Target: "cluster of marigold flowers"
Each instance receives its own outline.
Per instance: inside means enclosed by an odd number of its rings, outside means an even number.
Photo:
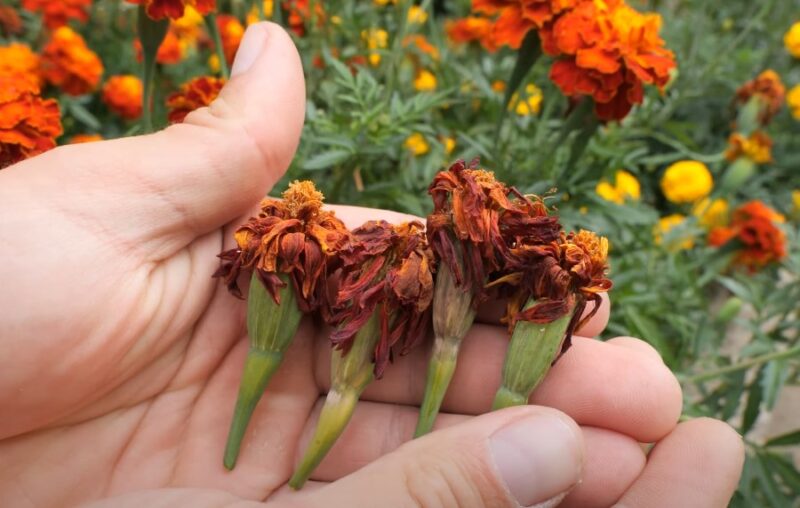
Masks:
[[[602,120],[620,120],[628,114],[634,105],[641,104],[644,97],[644,85],[654,85],[662,91],[670,80],[671,72],[676,66],[674,56],[659,35],[661,20],[659,14],[642,14],[620,0],[473,0],[473,9],[476,15],[452,22],[448,27],[449,38],[459,42],[478,41],[490,52],[504,45],[518,49],[530,31],[537,32],[543,51],[554,58],[549,77],[567,97],[574,98],[589,96],[594,101],[596,116]]]

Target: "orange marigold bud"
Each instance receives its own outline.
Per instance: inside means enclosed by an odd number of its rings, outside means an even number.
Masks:
[[[31,75],[0,73],[0,169],[55,147],[55,140],[62,132],[59,105],[54,99],[42,99],[39,95],[39,84]]]
[[[498,45],[494,38],[493,31],[494,24],[490,19],[473,16],[463,18],[446,22],[445,29],[449,39],[456,43],[461,43],[478,42],[488,51],[493,52],[498,49]]]
[[[737,243],[738,248],[734,262],[754,271],[771,263],[779,261],[786,256],[786,234],[776,225],[785,221],[784,217],[760,201],[754,200],[743,205],[733,212],[731,223],[729,227],[714,228],[709,234],[708,240],[710,245],[719,247],[733,241]]]
[[[205,15],[216,9],[216,0],[126,0],[130,3],[144,5],[147,16],[155,20],[159,20],[164,18],[177,19],[181,18],[184,14],[186,7],[190,6],[197,10],[201,15]]]
[[[222,42],[223,50],[226,60],[230,65],[233,61],[237,50],[244,34],[245,28],[235,16],[229,15],[219,15],[217,18],[217,24]]]
[[[739,105],[743,105],[749,102],[751,98],[757,98],[760,102],[759,106],[758,118],[762,125],[766,125],[781,108],[785,97],[786,90],[779,76],[775,71],[769,69],[764,71],[754,79],[745,83],[737,90],[735,100]]]
[[[44,25],[50,29],[55,29],[66,25],[70,19],[75,19],[85,23],[89,18],[89,9],[93,0],[22,0],[22,7],[27,10],[33,12],[42,12]]]
[[[210,105],[220,92],[225,83],[225,79],[206,76],[202,76],[193,79],[181,86],[179,90],[168,97],[166,103],[169,109],[168,118],[171,123],[181,123],[190,112],[196,109]]]
[[[88,48],[82,36],[66,26],[62,26],[55,31],[43,51],[41,65],[43,77],[50,83],[60,88],[69,95],[82,95],[94,90],[99,82],[104,70],[103,64],[99,58],[92,50]]]
[[[137,119],[142,113],[143,85],[141,81],[137,76],[131,75],[119,75],[110,77],[103,88],[102,100],[109,108],[112,111],[123,118],[129,120]]]
[[[22,33],[23,28],[21,19],[15,9],[9,6],[0,6],[0,34],[4,37],[8,37]]]
[[[39,74],[40,58],[27,45],[19,43],[13,43],[7,46],[0,47],[0,75],[25,74],[33,77],[38,84],[39,81]]]

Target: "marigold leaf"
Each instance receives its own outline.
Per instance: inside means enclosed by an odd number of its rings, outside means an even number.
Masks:
[[[303,165],[303,169],[308,170],[322,170],[343,162],[352,156],[352,152],[348,150],[332,150],[318,154],[308,159]]]
[[[774,437],[770,439],[766,442],[764,446],[770,447],[775,446],[784,446],[800,444],[800,428],[791,432]]]

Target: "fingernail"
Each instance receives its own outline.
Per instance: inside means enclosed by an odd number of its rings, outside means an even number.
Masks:
[[[250,69],[257,58],[264,48],[267,40],[268,32],[266,22],[254,24],[247,28],[236,54],[231,71],[231,78],[243,73]]]
[[[520,505],[527,507],[540,505],[549,507],[551,500],[563,497],[580,479],[583,465],[583,446],[582,437],[575,425],[556,414],[541,413],[534,416],[515,421],[497,431],[490,437],[489,444],[496,467],[510,492]]]

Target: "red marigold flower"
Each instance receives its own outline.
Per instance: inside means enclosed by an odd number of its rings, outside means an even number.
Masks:
[[[312,15],[309,0],[283,0],[283,7],[288,13],[288,24],[291,30],[297,35],[301,37],[305,35],[305,22],[311,19]],[[319,27],[323,25],[325,18],[325,12],[321,2],[315,2],[314,16]]]
[[[219,31],[225,57],[228,64],[232,63],[237,50],[244,34],[245,28],[235,16],[229,15],[219,15],[217,18],[217,24]]]
[[[223,264],[214,276],[224,278],[229,290],[236,296],[242,296],[236,279],[242,270],[253,271],[279,305],[279,289],[285,286],[278,274],[287,274],[292,281],[300,310],[307,313],[322,307],[324,312],[328,302],[326,284],[332,258],[347,244],[350,234],[333,212],[321,210],[323,197],[310,181],[294,181],[283,194],[283,200],[268,198],[262,201],[260,213],[238,228],[235,234],[237,248],[222,253]]]
[[[179,90],[168,97],[166,103],[169,109],[168,120],[172,123],[181,123],[190,112],[196,109],[210,105],[220,92],[225,83],[225,79],[206,76],[200,76],[182,85]]]
[[[343,270],[340,276],[339,291],[331,323],[338,327],[330,338],[336,349],[348,351],[356,334],[367,322],[376,310],[380,313],[380,326],[381,334],[374,351],[374,375],[379,379],[390,359],[394,346],[402,341],[400,353],[405,354],[425,337],[430,318],[430,306],[433,296],[433,255],[426,242],[423,224],[415,221],[394,226],[385,221],[369,221],[353,231],[351,245],[340,253],[343,263]]]
[[[674,54],[664,47],[664,42],[658,34],[662,18],[657,14],[642,14],[626,5],[623,0],[608,0],[604,2],[586,1],[560,16],[540,31],[544,51],[554,56],[562,56],[552,66],[550,77],[566,96],[588,95],[593,98],[597,115],[602,120],[620,120],[628,114],[634,104],[640,104],[643,99],[643,84],[651,84],[663,89],[669,80],[671,70],[675,67]]]
[[[743,105],[749,102],[751,98],[756,98],[759,102],[759,116],[758,118],[762,125],[768,124],[774,115],[778,113],[782,107],[786,91],[780,77],[775,71],[769,69],[764,71],[754,79],[745,83],[737,90],[735,100],[739,105]]]
[[[714,228],[709,234],[708,240],[710,245],[719,247],[727,244],[732,241],[738,243],[738,248],[734,262],[754,271],[773,262],[778,262],[786,256],[786,235],[776,224],[785,222],[784,217],[760,201],[754,200],[743,205],[733,212],[730,226]]]
[[[123,118],[129,120],[134,120],[142,114],[143,86],[141,81],[137,76],[131,75],[119,75],[110,77],[103,88],[102,100],[109,108],[112,111]]]
[[[23,28],[21,19],[15,8],[8,6],[0,6],[0,34],[4,37],[8,37],[22,33]]]
[[[22,0],[22,7],[27,10],[33,12],[42,12],[44,25],[50,29],[55,29],[66,25],[70,19],[75,19],[85,23],[89,18],[89,9],[93,0]]]
[[[538,30],[542,28],[561,14],[573,8],[580,3],[587,0],[473,0],[473,10],[490,15],[499,14],[494,27],[494,40],[499,45],[506,44],[513,48],[519,48],[527,32],[533,29]]]
[[[38,84],[40,80],[39,68],[40,66],[40,57],[32,51],[29,46],[19,43],[12,43],[7,46],[0,47],[0,75],[25,74],[33,77]]]
[[[494,52],[499,48],[494,36],[494,24],[491,19],[473,16],[463,18],[446,22],[445,29],[449,39],[456,43],[460,43],[479,42],[488,52]]]
[[[177,19],[183,16],[187,6],[193,7],[202,15],[208,14],[216,9],[216,0],[126,0],[130,3],[144,5],[147,16],[155,20],[165,19],[163,18]]]
[[[100,141],[104,139],[100,134],[77,134],[70,138],[69,144],[79,144]]]
[[[38,81],[28,74],[14,74],[0,73],[0,169],[55,147],[55,138],[62,134],[59,105],[54,99],[42,99],[39,95]]]
[[[53,33],[42,54],[41,64],[42,74],[48,82],[60,88],[69,95],[82,95],[94,90],[99,82],[104,70],[101,60],[92,50],[88,48],[82,36],[66,26],[62,26]]]

